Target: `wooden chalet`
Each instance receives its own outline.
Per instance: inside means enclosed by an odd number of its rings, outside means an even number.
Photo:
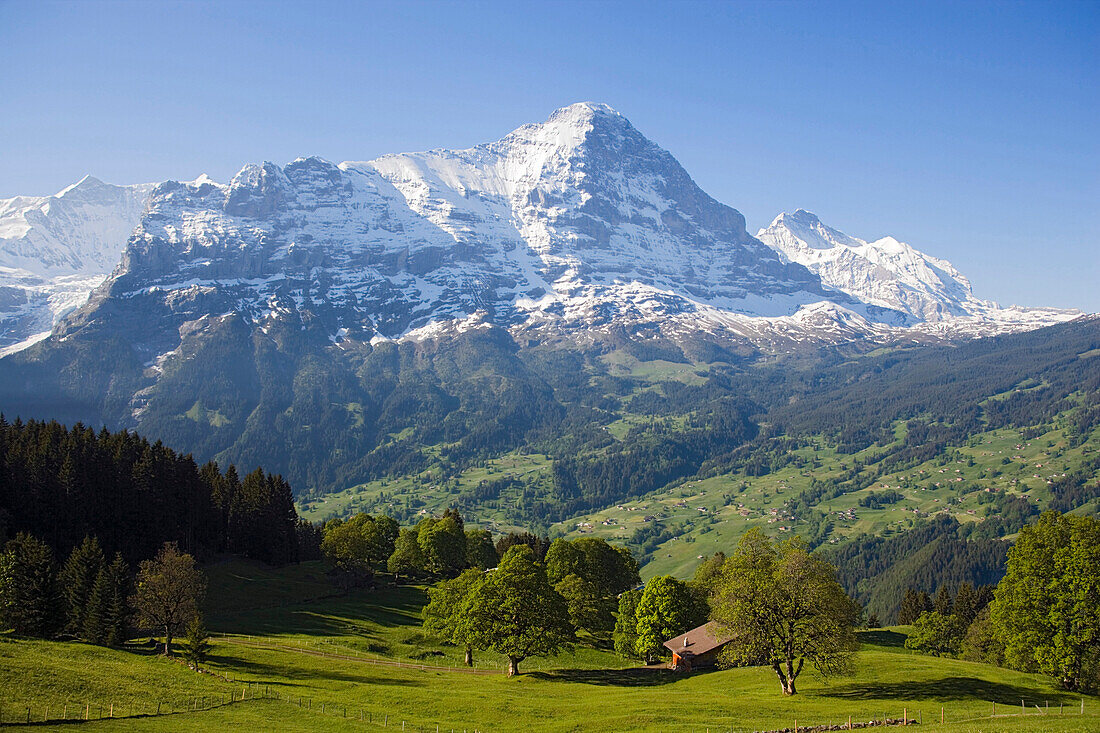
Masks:
[[[709,622],[665,642],[664,646],[672,653],[672,668],[684,671],[690,671],[697,668],[714,666],[723,647],[731,640],[732,636],[722,633],[714,622]]]

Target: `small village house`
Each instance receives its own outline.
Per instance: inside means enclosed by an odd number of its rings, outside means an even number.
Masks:
[[[714,622],[709,622],[665,642],[664,646],[672,653],[672,668],[684,671],[691,671],[695,669],[714,666],[722,649],[732,639],[730,635],[722,633]]]

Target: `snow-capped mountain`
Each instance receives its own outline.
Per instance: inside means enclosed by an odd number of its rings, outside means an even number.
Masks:
[[[45,337],[62,317],[83,303],[90,292],[104,280],[117,264],[129,235],[139,220],[152,185],[115,186],[89,176],[49,197],[18,197],[0,200],[0,353],[13,350]]]
[[[470,451],[498,450],[561,420],[585,422],[619,389],[608,369],[619,360],[737,363],[763,356],[817,351],[825,344],[869,351],[880,345],[924,343],[1035,328],[1071,318],[1075,313],[987,307],[951,267],[899,245],[865,244],[835,232],[776,221],[790,232],[791,251],[748,234],[742,214],[703,193],[677,161],[607,106],[584,103],[560,109],[541,124],[525,125],[497,142],[457,151],[437,150],[337,164],[317,158],[246,166],[226,184],[205,178],[126,189],[88,181],[49,200],[6,202],[3,237],[12,264],[52,284],[57,277],[99,278],[122,253],[109,276],[41,342],[0,359],[0,404],[11,414],[132,428],[203,457],[284,470],[302,485],[337,486],[423,463],[417,446],[469,442]],[[829,250],[861,274],[848,283],[814,260],[797,260],[798,249]]]
[[[819,278],[798,264],[784,263],[775,252],[747,233],[742,215],[703,193],[671,155],[641,135],[625,118],[604,105],[578,104],[557,111],[544,123],[522,127],[498,142],[469,149],[387,156],[371,162],[333,164],[317,158],[299,159],[282,168],[270,163],[245,168],[226,186],[204,179],[191,183],[164,183],[156,187],[123,255],[121,265],[79,315],[60,328],[63,335],[118,314],[121,303],[157,324],[142,337],[151,359],[177,348],[184,325],[214,314],[237,313],[261,329],[278,320],[295,319],[336,343],[416,338],[468,322],[491,322],[535,340],[566,337],[584,340],[617,328],[651,328],[673,338],[697,331],[741,342],[766,340],[800,322],[798,309],[828,300],[859,309],[858,300],[824,289]]]
[[[1003,308],[994,302],[980,299],[974,295],[970,281],[948,261],[931,256],[889,236],[870,242],[846,234],[824,224],[812,213],[799,209],[792,213],[782,213],[757,234],[757,238],[775,250],[785,261],[801,264],[819,276],[826,286],[856,298],[871,308],[900,316],[897,325],[915,327],[920,331],[978,335],[971,332],[984,326],[988,333],[1045,325],[1079,316],[1078,311],[1044,308]]]
[[[246,166],[226,185],[208,179],[124,188],[88,180],[47,200],[6,202],[4,240],[12,267],[35,264],[35,276],[100,278],[128,233],[120,265],[80,311],[56,326],[57,336],[125,327],[139,352],[157,368],[217,317],[232,315],[264,334],[276,323],[294,323],[326,345],[423,338],[479,326],[504,326],[522,343],[553,341],[590,342],[618,336],[667,339],[682,346],[698,340],[766,351],[787,351],[791,344],[950,338],[1037,327],[1075,316],[1075,312],[1002,309],[973,297],[967,280],[950,265],[888,238],[870,244],[829,229],[805,212],[781,216],[755,239],[746,230],[743,215],[702,192],[676,160],[606,105],[579,103],[557,110],[543,123],[522,126],[501,140],[465,150],[388,155],[373,161],[337,163],[305,157],[282,167],[270,163]]]

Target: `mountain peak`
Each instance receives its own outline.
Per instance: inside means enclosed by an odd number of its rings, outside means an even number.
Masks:
[[[556,121],[579,120],[589,121],[596,117],[616,118],[625,120],[622,115],[610,106],[606,104],[586,101],[576,103],[559,108],[550,115],[548,122]]]
[[[86,175],[76,183],[66,187],[54,195],[58,198],[63,197],[73,192],[93,191],[110,186],[92,175]]]
[[[616,140],[630,139],[650,143],[631,124],[625,117],[606,104],[590,102],[578,102],[553,111],[544,122],[523,125],[499,141],[478,147],[491,148],[498,146],[529,145],[540,147],[552,147],[567,152],[592,143],[595,139]]]
[[[783,230],[790,231],[803,246],[816,250],[828,250],[838,246],[854,248],[866,244],[864,241],[847,235],[824,224],[817,215],[799,207],[793,212],[782,212],[774,219],[769,227],[761,231],[758,238],[767,233]],[[781,253],[789,256],[789,253],[779,249]]]
[[[906,322],[939,321],[948,316],[981,316],[996,310],[995,304],[974,298],[968,279],[948,262],[928,255],[893,237],[886,237],[870,242],[851,236],[825,225],[812,213],[799,209],[792,213],[782,213],[766,228],[757,233],[757,237],[789,261],[801,264],[820,276],[825,284],[853,296],[870,305],[903,314]]]

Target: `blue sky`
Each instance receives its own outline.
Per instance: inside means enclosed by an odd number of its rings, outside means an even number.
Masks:
[[[203,172],[224,181],[245,163],[315,154],[336,161],[435,147],[464,147],[499,138],[522,123],[544,120],[554,108],[580,100],[606,101],[677,158],[708,193],[745,213],[753,233],[780,211],[806,208],[846,233],[870,239],[890,234],[954,263],[972,279],[977,295],[1008,303],[1100,309],[1100,2],[963,3],[639,2],[518,3],[26,2],[0,0],[0,196],[52,193],[88,173],[114,183],[193,178]]]

